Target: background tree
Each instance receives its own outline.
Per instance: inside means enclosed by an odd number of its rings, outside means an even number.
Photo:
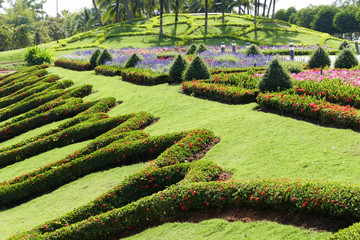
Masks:
[[[0,26],[0,51],[6,51],[11,49],[11,31],[9,26]]]
[[[29,27],[25,25],[22,25],[17,27],[13,30],[12,39],[12,49],[23,48],[31,45],[30,31]]]
[[[329,6],[323,5],[324,6],[320,6],[318,11],[314,18],[313,22],[309,25],[315,30],[320,31],[328,33],[335,33],[339,31],[333,26],[334,15],[335,17],[336,13],[340,11],[337,7],[333,6]]]
[[[356,13],[358,9],[357,7],[353,6],[349,6],[344,10],[342,10],[337,13],[334,17],[333,24],[334,26],[339,32],[344,33],[354,32],[359,31],[359,23],[356,19]]]

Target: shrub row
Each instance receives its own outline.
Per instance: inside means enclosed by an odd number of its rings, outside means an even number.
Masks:
[[[161,74],[153,72],[149,70],[133,68],[127,68],[129,69],[125,69],[121,70],[121,72],[122,80],[133,83],[141,85],[154,85],[171,82],[170,81],[170,77],[166,74]]]
[[[18,78],[30,75],[35,71],[40,69],[44,69],[49,67],[49,65],[45,64],[41,65],[37,65],[22,69],[19,70],[13,73],[8,74],[6,75],[0,76],[0,87],[1,87],[9,82],[11,82],[18,79]]]
[[[76,61],[72,60],[72,61],[65,59],[58,59],[54,61],[55,66],[64,68],[72,70],[83,71],[92,70],[91,65],[89,62],[84,62]]]
[[[281,112],[285,112],[293,114],[308,117],[317,120],[321,121],[323,123],[335,123],[335,124],[356,129],[360,129],[360,114],[358,110],[348,105],[344,106],[338,104],[334,104],[323,100],[318,100],[314,97],[285,93],[266,93],[258,95],[257,100],[258,104],[266,108],[280,110]]]
[[[268,68],[266,67],[253,67],[251,68],[237,68],[221,69],[217,69],[211,70],[212,74],[227,73],[237,73],[248,72],[250,69],[250,71],[261,72],[265,71]]]
[[[188,157],[200,151],[208,144],[214,140],[214,136],[212,132],[204,130],[196,130],[179,134],[179,137],[184,136],[181,140],[175,143],[168,149],[159,156],[156,160],[149,164],[141,170],[129,176],[124,180],[120,184],[89,203],[68,213],[61,217],[47,222],[37,227],[27,234],[42,233],[50,232],[63,227],[86,219],[90,216],[93,216],[113,209],[122,207],[143,197],[148,196],[164,189],[168,186],[181,182],[213,181],[221,169],[213,163],[208,161],[199,161],[192,163],[185,163]],[[169,161],[169,153],[171,157],[174,161]],[[46,224],[46,228],[42,227]]]
[[[207,83],[203,81],[189,81],[183,83],[182,86],[183,91],[187,94],[194,94],[198,97],[202,97],[213,100],[221,102],[236,104],[243,104],[257,101],[256,100],[256,97],[260,91],[256,89],[248,89],[225,85],[212,83]]]
[[[231,85],[237,86],[243,88],[254,89],[258,88],[259,82],[260,81],[259,77],[254,76],[255,72],[251,70],[250,70],[246,72],[236,73],[225,73],[223,72],[218,74],[214,74],[212,75],[210,80],[205,80],[205,82],[222,84]]]
[[[49,230],[44,234],[39,234],[41,228],[48,228],[47,224],[38,227],[37,231],[30,232],[26,234],[12,237],[8,239],[12,239],[47,239],[105,239],[117,234],[160,220],[165,220],[170,217],[176,216],[184,212],[192,212],[207,209],[249,208],[264,209],[271,209],[312,214],[317,214],[354,220],[360,220],[358,209],[360,205],[359,198],[360,190],[358,186],[353,185],[315,181],[279,179],[264,180],[260,179],[240,182],[231,181],[225,182],[211,182],[189,183],[178,185],[174,185],[167,189],[124,206],[95,216],[89,216],[86,220],[65,226],[54,231]]]
[[[97,75],[112,76],[120,76],[121,74],[122,69],[118,67],[114,66],[104,65],[100,65],[96,67],[95,68],[95,72]]]

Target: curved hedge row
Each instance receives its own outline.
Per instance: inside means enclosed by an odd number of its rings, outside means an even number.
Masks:
[[[95,72],[97,75],[112,76],[121,76],[121,71],[124,69],[115,66],[101,65],[96,67],[95,68]]]
[[[54,61],[55,66],[64,68],[72,70],[83,71],[92,70],[91,64],[88,62],[72,61],[70,61],[66,59],[61,59],[61,58]]]
[[[159,84],[168,83],[170,82],[170,77],[166,74],[161,74],[153,72],[149,70],[134,68],[128,68],[126,69],[122,69],[121,72],[121,76],[123,81],[125,81],[141,85],[155,85]]]

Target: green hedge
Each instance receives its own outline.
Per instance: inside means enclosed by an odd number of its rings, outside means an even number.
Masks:
[[[169,83],[170,79],[168,75],[166,74],[161,74],[153,72],[149,70],[133,68],[127,68],[129,69],[125,69],[121,70],[121,72],[122,80],[133,83],[141,85],[155,85],[165,83]]]
[[[97,75],[112,76],[120,76],[123,69],[115,66],[101,65],[96,67],[95,68],[95,72]]]
[[[54,61],[55,66],[64,68],[72,70],[83,71],[92,70],[91,65],[89,62],[84,62],[76,61],[72,60],[72,61],[65,59],[58,59]]]
[[[254,74],[257,72],[250,69],[246,72],[236,73],[225,73],[213,74],[209,80],[205,80],[205,82],[222,84],[231,85],[237,86],[243,88],[254,89],[258,88],[259,81],[260,81],[259,77],[254,77]]]

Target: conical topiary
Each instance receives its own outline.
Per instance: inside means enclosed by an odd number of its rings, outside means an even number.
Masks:
[[[256,45],[253,44],[251,45],[250,46],[246,51],[245,54],[246,56],[255,55],[260,55],[261,53],[259,49]]]
[[[100,49],[96,49],[92,54],[90,58],[90,64],[92,69],[93,69],[97,66],[97,62],[98,58],[101,53]]]
[[[349,49],[344,49],[340,54],[336,60],[335,63],[335,68],[346,68],[348,69],[358,65],[358,61],[353,52]]]
[[[187,68],[185,71],[183,78],[186,81],[194,80],[199,79],[209,79],[210,77],[210,72],[207,65],[203,62],[199,56],[196,56],[189,66]]]
[[[278,60],[279,59],[274,59],[276,60],[273,60],[268,68],[264,74],[259,84],[259,88],[261,92],[271,91],[281,91],[287,89],[292,88],[293,84],[288,73],[286,72]]]
[[[197,48],[195,44],[192,44],[189,48],[186,53],[186,55],[192,55],[196,52]]]
[[[347,48],[349,44],[347,41],[343,41],[339,47],[339,50],[342,50]]]
[[[188,65],[187,61],[181,56],[183,55],[178,55],[178,56],[173,63],[170,68],[169,72],[169,76],[172,80],[173,81],[182,81],[183,74],[185,70]]]
[[[98,65],[102,65],[106,62],[104,61],[108,61],[112,60],[112,56],[111,55],[107,49],[105,49],[101,54],[98,59],[97,62]]]
[[[318,47],[318,48],[310,58],[309,63],[308,62],[309,66],[310,69],[315,68],[323,68],[331,65],[331,61],[328,54],[327,53],[322,47]]]
[[[207,50],[207,48],[204,44],[200,44],[197,48],[196,53],[201,53]]]
[[[135,53],[131,55],[127,61],[125,65],[125,68],[130,68],[135,67],[136,64],[140,61],[141,61],[141,58]]]

